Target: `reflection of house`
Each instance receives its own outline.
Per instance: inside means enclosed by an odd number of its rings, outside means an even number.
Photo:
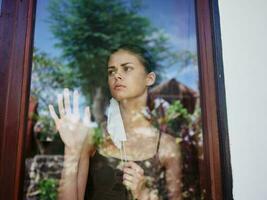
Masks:
[[[199,93],[191,89],[185,85],[173,78],[154,87],[149,91],[150,96],[151,100],[159,98],[164,100],[171,104],[174,100],[180,100],[182,104],[187,110],[189,113],[195,115],[190,119],[194,119],[185,126],[181,126],[178,119],[175,122],[175,126],[173,123],[171,129],[167,129],[166,133],[170,134],[176,138],[179,138],[179,147],[181,152],[182,158],[182,166],[183,186],[185,190],[200,191],[202,186],[205,185],[206,180],[204,168],[205,164],[203,158],[202,133],[201,118],[200,113],[194,113],[195,109],[198,110],[199,106]],[[191,199],[190,196],[194,193],[192,193],[185,199]],[[186,188],[190,188],[189,190]]]
[[[175,100],[180,100],[184,107],[187,108],[188,112],[193,113],[195,108],[196,103],[199,96],[197,92],[191,89],[185,85],[173,78],[156,86],[151,89],[149,93],[151,98],[153,99],[158,98],[162,98],[170,103],[171,103]]]

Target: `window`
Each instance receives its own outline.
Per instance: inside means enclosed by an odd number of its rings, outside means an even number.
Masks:
[[[193,101],[200,102],[202,127],[203,133],[203,160],[199,163],[203,162],[202,168],[200,167],[199,179],[201,187],[205,189],[205,194],[207,199],[220,199],[231,194],[231,188],[227,188],[227,183],[231,183],[231,172],[230,168],[227,141],[227,127],[225,121],[223,121],[226,117],[224,103],[224,93],[220,90],[223,85],[222,74],[221,70],[220,53],[218,46],[218,41],[212,39],[211,34],[215,39],[219,38],[218,31],[216,2],[212,3],[213,9],[209,10],[209,1],[197,1],[193,7],[188,6],[187,9],[191,9],[197,20],[195,25],[194,19],[189,17],[187,18],[192,27],[196,27],[195,40],[198,47],[197,52],[197,63],[190,51],[179,54],[174,54],[173,59],[177,58],[185,58],[184,62],[189,65],[195,62],[195,65],[199,67],[199,76],[200,99],[197,101],[195,92],[184,85],[180,86],[188,92],[181,100],[182,104],[190,112],[195,110],[191,107],[195,107],[190,104]],[[7,40],[1,42],[6,48],[0,51],[11,56],[4,59],[0,59],[0,63],[3,67],[3,72],[1,75],[1,94],[4,98],[1,101],[1,121],[1,146],[2,150],[1,159],[1,180],[8,180],[6,185],[10,193],[1,193],[7,200],[19,194],[19,190],[23,187],[23,181],[19,176],[24,165],[24,155],[26,155],[29,142],[26,136],[24,141],[24,134],[28,133],[26,130],[26,120],[25,115],[32,104],[28,105],[29,99],[29,91],[30,69],[31,61],[35,59],[39,52],[35,50],[33,58],[31,56],[35,2],[31,1],[5,4],[3,0],[3,13],[7,11],[14,14],[14,16],[6,15],[1,17],[1,28],[7,26],[9,20],[19,25],[3,29],[13,32],[14,34],[1,33]],[[153,89],[156,91],[158,99],[172,102],[168,99],[175,97],[176,92],[172,91],[166,95],[163,91],[164,87],[162,86],[162,91],[157,94],[158,89]],[[152,11],[145,14],[151,14],[154,23],[160,23],[160,15],[156,20]],[[178,85],[174,78],[171,82],[166,82],[167,85]],[[14,18],[18,15],[28,16],[28,18]],[[20,12],[15,12],[15,6],[18,6]],[[162,32],[153,35],[156,39]],[[167,65],[167,60],[159,64],[162,65]],[[174,52],[180,52],[173,45]],[[163,33],[168,32],[169,25]],[[80,48],[83,48],[85,44],[82,42]],[[7,168],[7,166],[17,166],[14,168]],[[21,37],[21,33],[25,36],[26,40]],[[176,66],[184,64],[176,62]],[[38,23],[38,8],[37,10],[37,25]],[[101,34],[95,37],[105,37]],[[188,35],[192,29],[188,28]],[[200,176],[207,178],[204,181]],[[55,73],[62,73],[62,71],[56,71]],[[101,29],[101,24],[96,28]],[[7,61],[12,57],[12,62]],[[71,73],[70,68],[66,73]],[[214,24],[210,24],[212,18]],[[15,41],[10,45],[9,41]],[[15,68],[15,66],[21,66],[21,68]],[[16,75],[16,79],[10,78]],[[32,76],[35,72],[33,67]],[[9,159],[6,157],[9,152]],[[15,179],[6,178],[9,176]],[[89,56],[80,54],[79,56]],[[226,169],[221,167],[226,165]],[[15,183],[16,187],[10,187],[14,185]],[[31,82],[34,83],[33,77]],[[96,114],[94,119],[97,120]],[[60,80],[64,82],[68,80]],[[15,177],[11,174],[16,174]],[[158,44],[156,40],[153,41]]]

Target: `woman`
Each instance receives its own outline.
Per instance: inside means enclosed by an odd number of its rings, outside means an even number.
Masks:
[[[156,77],[155,73],[151,71],[151,67],[152,63],[147,52],[142,48],[132,45],[128,45],[120,47],[111,53],[108,60],[108,83],[112,98],[110,107],[117,108],[117,112],[111,109],[108,118],[107,130],[103,130],[111,137],[105,137],[103,144],[97,148],[92,142],[92,133],[89,106],[85,110],[83,120],[80,120],[78,108],[78,92],[74,90],[73,101],[73,111],[71,111],[69,90],[65,89],[63,95],[59,95],[58,100],[60,119],[55,113],[53,106],[49,106],[51,114],[56,124],[56,126],[65,145],[64,164],[59,190],[59,199],[81,199],[100,200],[104,199],[117,200],[139,199],[137,200],[164,199],[181,199],[180,181],[181,177],[180,156],[178,148],[174,138],[172,136],[162,133],[152,126],[151,123],[143,113],[146,107],[148,95],[148,87],[154,84]],[[114,130],[120,130],[121,133],[112,132],[112,126]],[[166,186],[166,193],[162,187],[162,186]]]

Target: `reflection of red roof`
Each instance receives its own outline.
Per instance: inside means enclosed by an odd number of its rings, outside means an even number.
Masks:
[[[170,103],[171,103],[175,100],[180,100],[181,102],[187,110],[191,113],[193,113],[198,96],[199,96],[197,92],[183,84],[173,78],[154,87],[150,89],[149,94],[152,99],[158,98],[162,98]]]

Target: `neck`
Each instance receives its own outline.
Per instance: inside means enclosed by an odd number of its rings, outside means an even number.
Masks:
[[[148,122],[143,115],[142,112],[145,109],[147,100],[147,90],[143,95],[133,98],[120,101],[120,109],[121,113],[125,128],[127,130],[134,128],[138,126],[146,126],[149,124]]]

